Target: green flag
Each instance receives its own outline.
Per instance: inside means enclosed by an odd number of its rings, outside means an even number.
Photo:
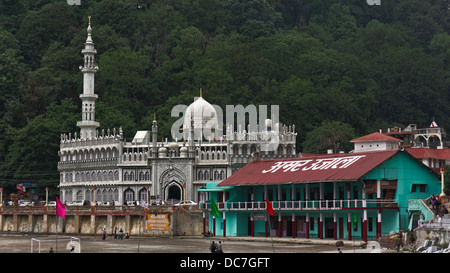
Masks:
[[[211,214],[216,217],[219,217],[220,215],[217,205],[214,200],[215,199],[211,198]]]
[[[357,219],[356,215],[352,213],[352,219],[353,229],[355,230],[357,226]]]

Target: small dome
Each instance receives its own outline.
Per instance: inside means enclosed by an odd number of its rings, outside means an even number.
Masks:
[[[178,143],[174,142],[173,142],[169,144],[169,150],[177,150],[179,146]]]

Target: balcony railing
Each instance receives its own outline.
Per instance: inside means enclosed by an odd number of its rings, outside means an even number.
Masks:
[[[376,200],[367,200],[355,199],[353,200],[319,200],[297,201],[271,201],[274,210],[335,210],[357,208],[376,208],[380,206],[387,207],[397,207],[397,203],[392,200],[380,200],[379,202]],[[217,205],[219,210],[238,211],[246,210],[255,211],[266,210],[266,202],[262,201],[258,201],[254,202],[219,202]],[[200,209],[211,210],[211,203],[201,202],[199,203]]]

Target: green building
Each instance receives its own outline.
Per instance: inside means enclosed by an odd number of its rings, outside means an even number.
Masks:
[[[408,200],[413,199],[425,199],[441,192],[441,183],[438,174],[405,151],[396,149],[343,154],[328,154],[277,160],[256,160],[249,163],[221,183],[210,186],[202,190],[209,192],[209,201],[199,204],[204,210],[204,217],[209,217],[209,231],[219,236],[265,236],[311,238],[333,238],[337,240],[372,240],[384,234],[407,229],[413,219],[408,211]],[[213,217],[211,211],[212,199],[217,205],[220,217]],[[266,197],[275,211],[275,216],[268,215]]]

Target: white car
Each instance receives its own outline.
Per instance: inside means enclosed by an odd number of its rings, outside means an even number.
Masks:
[[[22,202],[18,205],[21,206],[30,206],[34,205],[30,202],[26,201]]]
[[[179,206],[186,205],[190,206],[197,205],[197,203],[191,200],[187,200],[185,201],[180,201],[179,203],[175,204],[175,206]]]
[[[46,206],[56,206],[56,201],[49,201],[48,205]]]

